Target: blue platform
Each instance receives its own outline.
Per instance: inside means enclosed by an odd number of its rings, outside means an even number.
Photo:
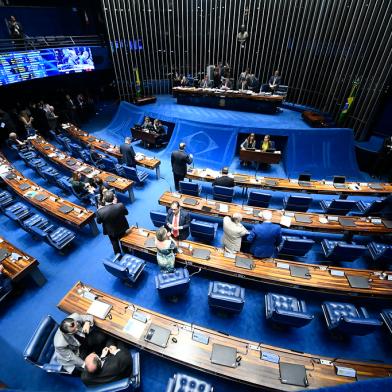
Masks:
[[[177,104],[175,99],[170,96],[159,96],[156,103],[150,104],[140,107],[124,102],[121,103],[114,119],[102,132],[116,137],[129,135],[130,128],[141,121],[144,115],[174,123],[175,127],[169,145],[164,151],[157,154],[159,156],[166,155],[178,147],[179,142],[183,141],[187,142],[188,151],[194,155],[195,166],[203,167],[207,166],[216,169],[230,165],[236,153],[238,135],[253,132],[260,135],[269,134],[273,136],[287,137],[287,143],[283,152],[283,166],[287,177],[296,177],[304,171],[312,173],[314,178],[325,179],[344,173],[349,180],[366,180],[365,175],[359,171],[355,156],[353,130],[342,128],[318,129],[310,128],[302,119],[300,113],[287,109],[282,109],[282,112],[274,115],[242,112]]]

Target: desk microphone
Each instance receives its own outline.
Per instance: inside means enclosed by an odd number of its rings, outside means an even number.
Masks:
[[[136,228],[139,229],[138,222],[136,222]]]
[[[162,179],[166,182],[169,187],[170,191],[171,194],[172,192],[172,188],[170,184],[165,178],[161,176],[160,179]]]

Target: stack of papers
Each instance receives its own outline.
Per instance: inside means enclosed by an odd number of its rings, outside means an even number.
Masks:
[[[284,215],[281,217],[280,224],[281,225],[286,227],[290,227],[291,226],[292,218]]]
[[[229,208],[228,209],[228,205],[224,204],[221,203],[219,206],[219,212],[225,213],[228,212]]]

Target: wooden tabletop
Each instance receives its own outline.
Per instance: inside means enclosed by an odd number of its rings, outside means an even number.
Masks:
[[[135,184],[131,180],[118,176],[118,175],[100,170],[95,167],[85,163],[80,160],[76,159],[64,152],[58,149],[53,145],[49,143],[39,135],[34,138],[30,138],[30,142],[33,147],[52,162],[61,166],[65,169],[71,172],[79,171],[83,175],[88,178],[98,177],[102,179],[102,181],[106,182],[117,191],[122,192],[128,191]],[[109,178],[114,178],[114,181],[108,181]],[[83,173],[84,170],[90,172],[87,174]]]
[[[234,173],[233,177],[236,185],[241,187],[269,189],[271,190],[315,194],[333,194],[352,195],[387,196],[392,193],[392,183],[377,183],[355,182],[346,182],[347,188],[343,189],[336,189],[333,185],[332,181],[321,181],[311,180],[312,187],[305,187],[298,184],[298,180],[272,177],[267,177],[257,176],[244,174]],[[204,169],[190,168],[187,173],[186,177],[192,180],[204,181],[209,182],[213,182],[215,178],[221,175],[219,172],[208,169]],[[373,189],[374,186],[381,186],[383,189]]]
[[[41,187],[29,179],[25,177],[11,165],[9,161],[0,152],[0,167],[8,169],[8,173],[2,175],[3,181],[16,193],[22,198],[47,214],[54,216],[61,221],[72,225],[78,228],[80,228],[88,224],[94,220],[95,213],[56,195]],[[62,206],[67,206],[73,208],[73,210],[66,214],[60,211]],[[36,199],[37,194],[46,196],[46,199],[42,201]],[[21,189],[21,186],[29,186],[29,189]],[[6,178],[10,174],[16,176],[13,178]]]
[[[85,144],[91,144],[92,147],[118,159],[122,158],[119,146],[114,145],[109,143],[102,139],[97,138],[91,135],[72,124],[66,124],[65,126],[63,125],[62,129],[66,132],[73,138],[78,140]],[[136,161],[137,165],[150,169],[156,169],[162,162],[158,159],[139,154],[137,157],[142,157]]]
[[[377,224],[372,222],[371,218],[354,216],[344,217],[355,222],[355,226],[342,226],[338,220],[338,216],[328,215],[313,213],[306,213],[300,212],[296,213],[289,211],[276,210],[257,207],[243,206],[233,203],[225,203],[198,197],[191,196],[165,191],[159,200],[159,204],[166,206],[170,206],[173,201],[177,201],[187,210],[193,213],[219,217],[230,216],[234,213],[241,213],[244,222],[253,223],[259,223],[263,221],[261,214],[262,210],[270,210],[272,213],[272,222],[285,226],[281,218],[285,216],[291,221],[290,229],[306,230],[315,231],[338,233],[348,232],[353,234],[372,235],[388,234],[392,233],[392,229],[387,228],[383,223]],[[311,223],[296,222],[295,216],[307,217],[311,219]],[[192,205],[184,203],[184,199],[193,199],[197,201],[197,205]],[[203,206],[211,208],[210,212],[203,210]],[[219,209],[221,205],[225,206],[224,213]],[[259,213],[256,217],[254,213],[258,211]]]
[[[164,358],[223,378],[257,387],[261,387],[274,391],[298,391],[304,388],[280,383],[279,365],[260,358],[262,353],[279,355],[280,362],[304,365],[309,385],[306,389],[315,389],[328,386],[338,385],[355,381],[355,379],[336,375],[334,365],[352,368],[356,370],[358,380],[380,377],[390,377],[392,370],[392,365],[377,364],[340,359],[335,359],[309,354],[296,352],[239,338],[169,317],[112,296],[78,281],[73,288],[63,297],[58,306],[64,312],[86,314],[92,302],[82,296],[84,290],[88,290],[99,297],[99,301],[112,305],[110,313],[111,319],[107,316],[105,320],[94,317],[94,322],[101,330],[126,342]],[[237,358],[241,356],[240,366],[233,368],[212,364],[210,360],[213,344],[219,344],[237,349]],[[170,330],[176,342],[169,338],[168,345],[164,348],[145,341],[144,337],[152,323]],[[192,332],[202,333],[210,338],[208,344],[199,343],[192,339]],[[147,323],[142,323],[132,317],[134,312],[142,313],[148,318]],[[127,332],[123,330],[128,322],[132,323],[132,329]]]
[[[4,259],[1,263],[4,267],[3,273],[7,276],[13,281],[16,282],[23,278],[25,275],[29,274],[32,269],[38,266],[39,262],[33,257],[24,252],[19,249],[2,237],[0,235],[0,249],[5,249],[10,255]],[[16,260],[12,260],[12,253],[22,256]]]
[[[222,249],[212,246],[190,241],[181,241],[182,253],[176,253],[176,261],[182,264],[194,266],[218,273],[272,285],[284,286],[306,290],[352,296],[375,297],[388,299],[392,297],[392,272],[365,270],[335,267],[328,267],[323,265],[302,263],[281,259],[268,258],[258,259],[248,254],[238,252],[238,255],[253,259],[254,268],[250,270],[237,267],[234,259],[226,257]],[[156,254],[156,248],[146,248],[145,243],[148,237],[155,237],[155,232],[144,229],[133,228],[121,240],[122,245],[127,248],[154,255]],[[346,275],[364,277],[371,280],[370,287],[366,289],[352,288],[347,280]],[[291,276],[289,266],[301,266],[309,269],[310,279],[305,279]],[[210,251],[210,257],[207,261],[192,256],[192,249],[204,249]],[[335,276],[337,271],[344,276]],[[387,279],[389,275],[391,280]]]
[[[268,95],[253,93],[249,93],[249,94],[235,90],[228,90],[224,91],[219,89],[207,88],[183,87],[173,87],[172,91],[174,95],[175,94],[192,95],[207,96],[215,96],[229,98],[236,98],[253,100],[258,101],[283,102],[283,96],[273,95]]]

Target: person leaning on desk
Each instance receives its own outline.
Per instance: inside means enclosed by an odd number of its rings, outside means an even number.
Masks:
[[[256,142],[255,135],[256,134],[252,133],[244,140],[245,141],[241,144],[240,149],[244,150],[249,149],[255,149],[256,147]],[[250,162],[248,161],[243,161],[240,163],[246,165]]]

